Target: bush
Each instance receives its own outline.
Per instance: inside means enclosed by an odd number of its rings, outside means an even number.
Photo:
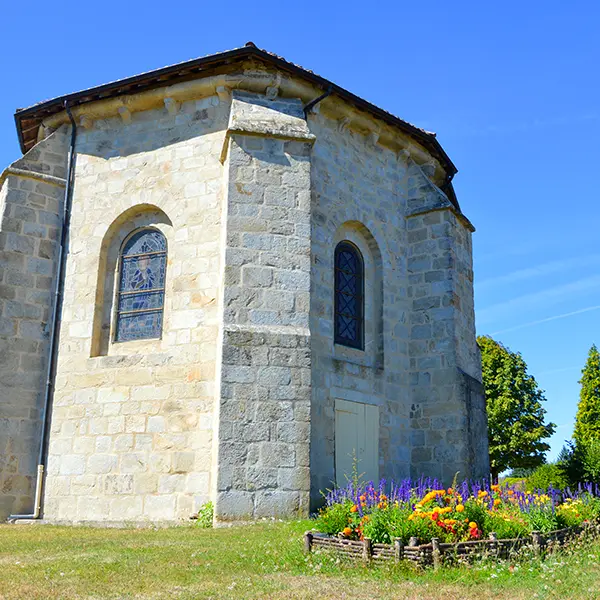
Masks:
[[[528,522],[524,516],[516,514],[514,511],[499,511],[495,514],[489,515],[484,524],[485,531],[494,531],[499,539],[513,539],[527,536],[531,530]]]
[[[591,482],[600,482],[600,439],[591,439],[584,442],[580,443],[583,447],[583,459],[584,481]]]
[[[347,501],[339,504],[334,504],[321,510],[317,519],[317,528],[323,533],[330,534],[336,534],[343,531],[346,526],[348,525],[351,518],[351,509],[353,505],[350,501]]]
[[[559,459],[558,463],[560,470],[570,486],[574,486],[581,482],[600,483],[600,439],[589,439],[576,442],[568,442],[559,455]]]
[[[545,533],[559,529],[565,525],[563,521],[559,517],[555,510],[548,506],[541,505],[535,506],[525,513],[524,516],[528,526],[529,532],[536,531]]]
[[[527,490],[541,490],[545,492],[551,487],[555,489],[562,490],[566,488],[569,483],[563,471],[559,465],[554,463],[548,463],[536,468],[531,475],[526,478],[526,486]]]
[[[600,513],[600,499],[589,494],[585,494],[577,498],[567,498],[565,502],[557,508],[557,513],[558,517],[566,527],[578,525],[582,522],[593,522]]]
[[[526,486],[526,477],[511,476],[503,478],[499,481],[500,485],[506,487],[517,489],[524,491]]]
[[[212,528],[213,526],[214,508],[213,503],[209,501],[201,506],[198,513],[195,518],[198,526],[202,528]]]

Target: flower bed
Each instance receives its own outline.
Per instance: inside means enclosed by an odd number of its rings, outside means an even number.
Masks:
[[[527,544],[538,550],[550,542],[560,543],[570,536],[579,533],[584,526],[597,522],[600,518],[600,490],[598,486],[586,485],[575,491],[550,489],[548,493],[526,492],[513,487],[466,481],[447,489],[434,480],[424,479],[417,482],[405,481],[398,485],[392,484],[388,487],[383,479],[377,487],[371,483],[361,486],[350,484],[345,488],[333,490],[326,495],[327,504],[316,519],[319,533],[309,532],[305,540],[307,551],[317,547],[330,547],[371,560],[408,559],[423,563],[434,563],[443,555],[479,555],[484,552],[499,556],[505,556]]]
[[[543,534],[535,531],[529,538],[498,539],[493,531],[489,540],[468,541],[453,543],[440,543],[436,537],[428,544],[405,546],[400,539],[396,539],[393,544],[374,543],[368,538],[353,540],[310,531],[305,533],[305,548],[308,553],[321,549],[337,551],[351,558],[361,559],[365,562],[378,561],[396,561],[407,560],[422,566],[432,565],[436,567],[444,563],[458,560],[467,561],[484,557],[507,559],[526,546],[530,546],[534,554],[540,554],[547,549],[559,546],[581,533],[584,527],[593,527],[591,525],[566,528]]]

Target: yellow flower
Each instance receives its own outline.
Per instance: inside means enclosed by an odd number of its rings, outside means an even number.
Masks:
[[[494,506],[497,506],[501,504],[501,500],[497,498],[497,499],[494,500]]]
[[[465,509],[464,505],[460,504],[459,503],[456,507],[456,511],[460,513],[464,511]]]
[[[477,528],[477,523],[472,521],[470,522],[469,523],[469,528]]]

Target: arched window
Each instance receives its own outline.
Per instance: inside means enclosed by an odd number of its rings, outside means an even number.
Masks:
[[[364,344],[364,265],[362,255],[356,246],[347,241],[342,241],[337,246],[335,252],[335,314],[334,337],[335,343],[363,350]]]
[[[166,238],[159,230],[148,228],[135,231],[126,241],[121,251],[117,307],[115,341],[120,342],[132,340],[160,338],[162,331],[167,250]]]

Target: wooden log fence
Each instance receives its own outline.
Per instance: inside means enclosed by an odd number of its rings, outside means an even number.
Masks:
[[[460,560],[470,561],[485,556],[498,559],[506,559],[525,546],[530,546],[536,556],[542,555],[546,550],[558,545],[562,545],[581,533],[585,529],[600,532],[600,524],[567,528],[546,533],[535,531],[529,537],[508,539],[498,539],[496,533],[491,532],[488,540],[478,540],[453,543],[440,543],[438,538],[433,538],[429,544],[417,545],[417,538],[411,537],[407,546],[398,538],[394,540],[393,544],[373,543],[371,539],[353,540],[341,537],[335,537],[313,531],[307,531],[304,535],[304,549],[307,554],[320,549],[337,551],[353,559],[360,559],[365,563],[390,561],[397,563],[406,560],[425,566],[431,565],[437,570],[445,561]]]

